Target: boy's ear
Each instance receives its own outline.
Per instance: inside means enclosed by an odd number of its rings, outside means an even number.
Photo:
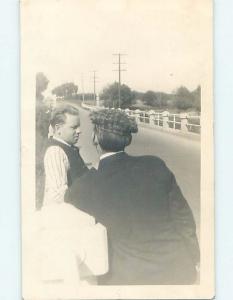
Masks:
[[[61,124],[55,124],[54,130],[55,132],[59,132],[60,128],[61,128]]]

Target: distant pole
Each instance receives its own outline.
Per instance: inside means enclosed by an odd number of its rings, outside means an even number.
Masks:
[[[95,74],[96,72],[94,70],[94,79],[93,77],[94,81],[94,102],[95,100],[95,93],[96,95],[95,89],[96,91],[95,82],[96,79]]]
[[[118,89],[118,95],[119,99],[117,100],[119,100],[118,105],[120,109],[121,105],[121,56],[119,53],[119,62],[118,60],[119,66],[119,74]]]
[[[93,92],[94,90],[93,95],[94,93],[93,97],[94,103],[96,100],[96,78],[97,80],[96,73],[98,71],[94,70],[93,73]]]
[[[82,88],[82,102],[84,103],[85,102],[84,89],[84,82],[83,73],[81,78]]]
[[[99,95],[97,93],[96,98],[96,106],[99,107],[100,106]]]
[[[126,71],[125,69],[121,69],[121,65],[126,63],[122,63],[121,60],[121,56],[122,56],[127,54],[117,53],[118,54],[113,54],[114,56],[118,56],[118,62],[113,64],[118,64],[118,69],[113,71],[118,71],[118,106],[120,109],[121,105],[121,73],[122,71]]]

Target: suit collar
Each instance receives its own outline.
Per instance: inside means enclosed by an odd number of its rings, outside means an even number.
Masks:
[[[100,157],[100,160],[104,159],[110,156],[114,155],[118,153],[123,152],[123,149],[122,151],[114,152],[108,152],[104,154],[103,153]]]
[[[62,140],[58,138],[52,137],[50,137],[48,141],[49,143],[50,144],[55,145],[59,145],[59,146],[68,150],[74,151],[72,150],[79,151],[79,147],[75,146],[76,145],[71,145]]]
[[[55,136],[53,136],[52,139],[56,141],[66,145],[70,147],[72,146],[63,140]]]
[[[127,157],[128,155],[123,151],[115,153],[114,154],[103,158],[100,160],[98,170],[102,170],[106,168],[107,166],[117,163],[121,160]]]

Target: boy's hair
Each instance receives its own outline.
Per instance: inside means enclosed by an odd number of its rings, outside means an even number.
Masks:
[[[50,123],[54,130],[55,126],[55,125],[60,124],[60,125],[65,123],[66,119],[66,114],[75,115],[79,116],[79,110],[73,106],[69,105],[59,105],[52,113],[52,117],[51,115]]]

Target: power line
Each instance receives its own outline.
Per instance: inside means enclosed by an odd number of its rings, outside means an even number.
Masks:
[[[118,62],[113,64],[118,64],[118,69],[116,70],[112,70],[114,71],[118,71],[118,105],[120,109],[121,106],[121,72],[123,71],[127,71],[126,69],[122,69],[121,66],[122,65],[127,63],[125,63],[121,62],[121,56],[127,55],[128,54],[116,53],[118,54],[113,54],[114,56],[118,56]]]

